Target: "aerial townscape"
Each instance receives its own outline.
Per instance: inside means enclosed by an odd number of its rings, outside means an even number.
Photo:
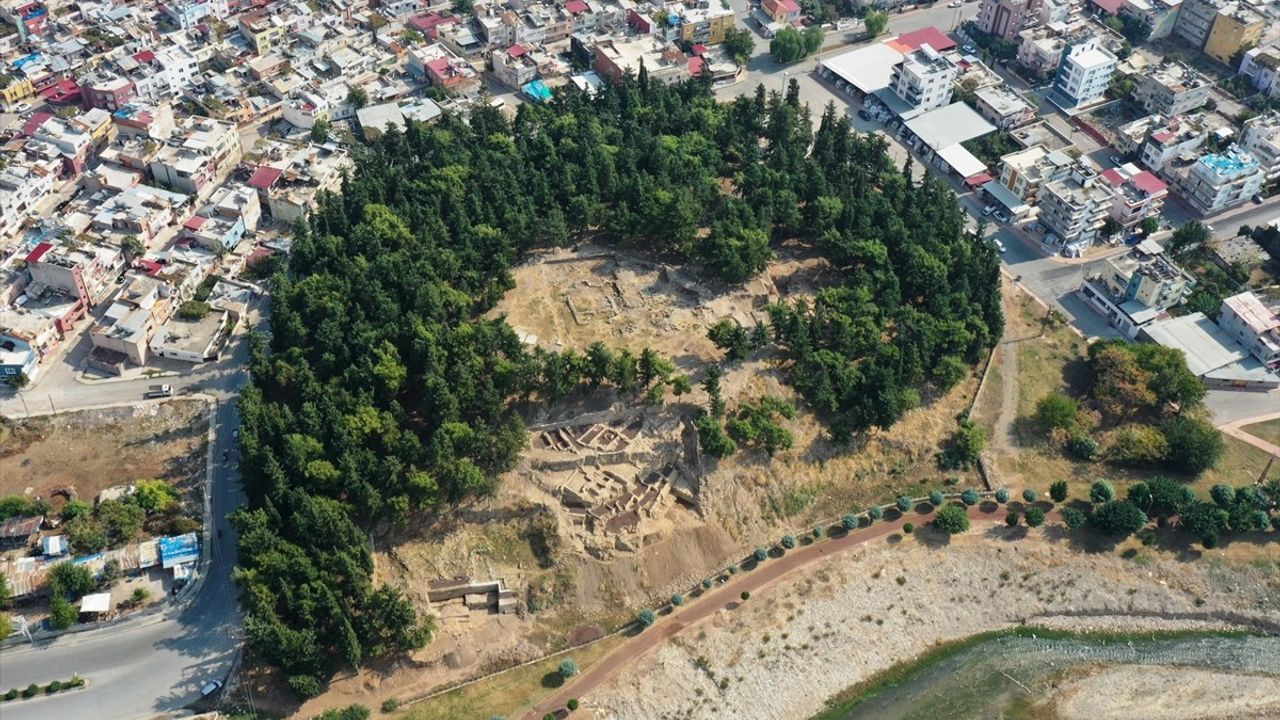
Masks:
[[[858,719],[1249,720],[1280,718],[1280,0],[0,0],[0,715],[4,720],[200,718],[234,720],[854,720]]]

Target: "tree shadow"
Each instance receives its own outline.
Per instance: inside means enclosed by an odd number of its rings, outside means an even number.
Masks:
[[[991,526],[985,534],[989,538],[996,539],[1008,542],[1015,542],[1023,539],[1027,537],[1029,533],[1029,529],[1024,525],[1019,525],[1011,527],[1004,525]]]
[[[981,513],[990,515],[996,513],[1000,507],[999,503],[993,500],[984,500],[977,505],[978,509]]]
[[[916,528],[913,534],[917,541],[929,548],[936,549],[949,546],[951,542],[951,538],[950,534],[940,531],[931,524],[927,524]]]
[[[561,674],[556,669],[545,674],[541,680],[541,686],[548,689],[553,689],[561,687],[565,681]]]

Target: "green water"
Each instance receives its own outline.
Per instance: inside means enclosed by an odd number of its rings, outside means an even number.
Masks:
[[[1107,665],[1175,665],[1226,670],[1280,674],[1280,638],[1255,636],[1195,635],[1171,637],[1110,637],[1054,633],[1053,637],[1034,637],[1029,634],[1001,634],[974,639],[933,653],[914,666],[894,669],[870,687],[854,688],[829,703],[829,709],[813,720],[958,720],[998,718],[1018,719],[1035,717],[1031,703],[1051,693],[1054,682],[1066,672],[1086,666]]]

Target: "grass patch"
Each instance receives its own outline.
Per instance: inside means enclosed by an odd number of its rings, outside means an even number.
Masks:
[[[1242,430],[1256,437],[1272,444],[1280,446],[1280,419],[1274,419],[1252,424],[1240,427]]]
[[[602,640],[586,649],[536,663],[463,688],[452,691],[406,708],[399,716],[403,720],[473,720],[497,715],[508,718],[516,718],[537,700],[551,692],[544,684],[545,677],[558,673],[560,662],[566,657],[571,657],[583,673],[624,641],[625,636],[614,636]]]

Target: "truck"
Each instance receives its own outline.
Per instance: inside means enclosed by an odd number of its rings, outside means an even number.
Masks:
[[[155,398],[170,397],[172,394],[172,389],[170,385],[166,384],[160,385],[152,385],[143,397],[148,398]]]

